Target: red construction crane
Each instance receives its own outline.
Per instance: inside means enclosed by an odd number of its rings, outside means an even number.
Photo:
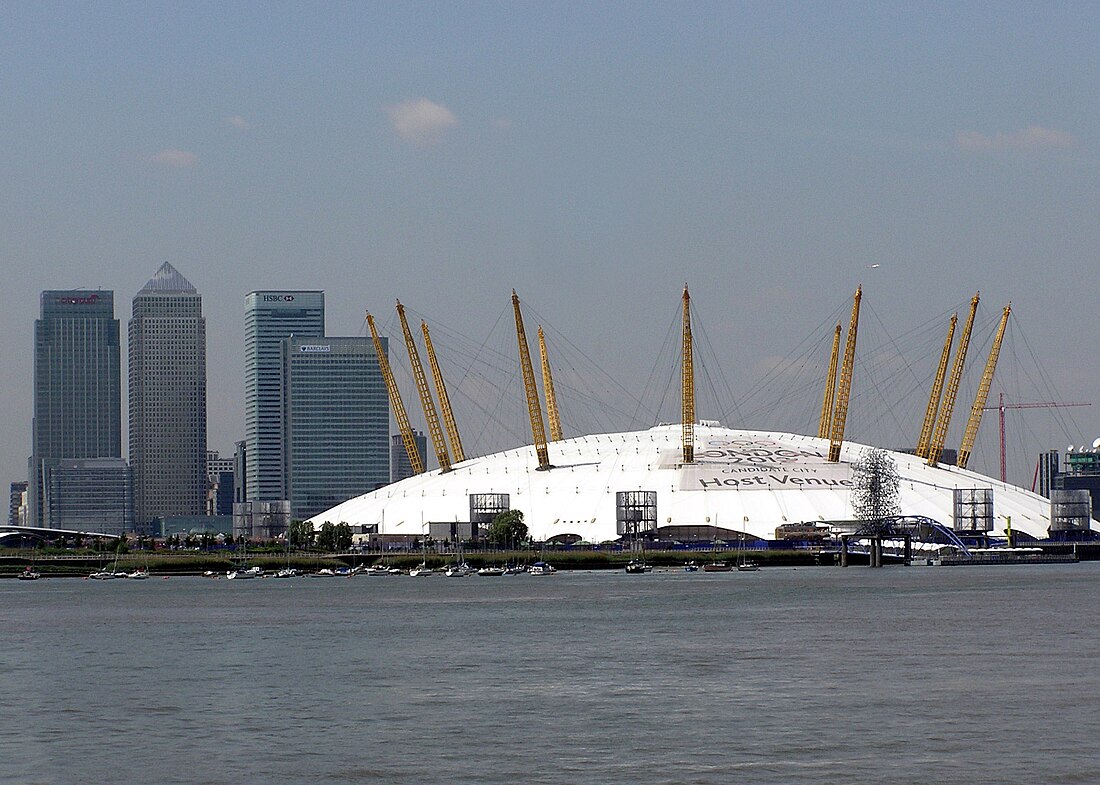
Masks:
[[[1059,408],[1083,406],[1088,406],[1092,403],[1082,402],[1027,402],[1005,404],[1003,391],[999,396],[998,406],[985,406],[984,409],[989,410],[997,409],[999,414],[1000,454],[1000,478],[1002,482],[1007,482],[1005,435],[1005,409],[1054,408]]]

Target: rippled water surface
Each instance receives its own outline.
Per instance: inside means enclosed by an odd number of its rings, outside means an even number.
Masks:
[[[27,783],[601,783],[1100,783],[1100,563],[1025,567],[765,569],[757,573],[559,573],[550,577],[444,578],[372,577],[245,581],[184,578],[103,582],[63,579],[0,582],[0,661],[5,697],[0,703],[0,782]]]

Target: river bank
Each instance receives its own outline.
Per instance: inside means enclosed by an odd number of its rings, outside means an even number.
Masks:
[[[259,567],[268,573],[289,567],[308,573],[321,570],[382,564],[407,570],[423,562],[434,568],[442,568],[459,560],[454,553],[420,553],[380,554],[293,552],[288,555],[272,553],[249,555],[243,560],[231,552],[130,552],[116,558],[114,554],[95,553],[75,554],[36,554],[28,550],[0,552],[0,578],[18,576],[26,566],[33,565],[45,577],[86,577],[94,571],[107,568],[129,572],[144,568],[154,575],[201,575],[208,572],[223,574],[240,566]],[[515,550],[465,553],[460,558],[476,569],[485,566],[509,564],[527,565],[539,561],[547,561],[559,570],[622,570],[637,554],[626,551],[543,551]],[[646,551],[645,560],[655,568],[681,568],[691,560],[700,566],[711,561],[734,562],[742,555],[763,566],[808,566],[819,564],[818,553],[804,550],[768,550],[702,552],[680,551]]]

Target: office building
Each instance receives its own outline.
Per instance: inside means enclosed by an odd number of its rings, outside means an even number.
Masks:
[[[47,484],[43,509],[43,523],[46,527],[118,535],[136,530],[133,509],[133,493],[131,469],[122,458],[87,458],[79,459],[45,460]],[[137,528],[146,531],[146,526]]]
[[[10,487],[9,508],[9,524],[13,526],[21,526],[26,524],[27,493],[28,485],[27,481],[16,481],[11,483]]]
[[[245,330],[245,451],[247,458],[245,469],[243,498],[236,503],[251,501],[278,501],[287,499],[285,455],[284,451],[285,425],[283,421],[283,340],[291,336],[306,339],[323,337],[325,328],[324,295],[323,291],[252,291],[246,297]]]
[[[44,511],[49,505],[50,469],[63,459],[121,458],[120,332],[113,305],[113,292],[104,290],[48,290],[41,293],[39,318],[34,324],[34,413],[32,427],[32,453],[28,463],[29,525],[40,526],[45,522]]]
[[[233,510],[235,479],[234,474],[235,458],[220,458],[218,451],[208,451],[206,461],[207,487],[206,512],[207,516],[232,516]]]
[[[391,483],[413,476],[414,472],[401,434],[394,434],[391,438],[391,453],[390,457],[391,475]],[[419,431],[414,431],[413,436],[422,465],[426,466],[427,440],[426,435]]]
[[[206,336],[201,297],[193,285],[166,261],[132,300],[132,317],[128,325],[129,349],[129,455],[133,474],[135,517],[140,526],[164,516],[194,516],[204,514],[207,491],[206,452]]]
[[[283,341],[285,405],[287,487],[291,519],[307,519],[349,499],[387,484],[389,479],[389,407],[387,390],[372,339],[365,337],[326,337],[322,339],[309,339],[296,336]]]
[[[1092,520],[1100,520],[1100,446],[1090,448],[1083,446],[1066,452],[1064,466],[1059,451],[1054,450],[1039,454],[1039,493],[1053,500],[1059,492],[1072,491],[1087,491],[1090,499]]]

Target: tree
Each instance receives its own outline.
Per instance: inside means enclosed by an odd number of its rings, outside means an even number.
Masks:
[[[353,541],[352,533],[350,525],[345,522],[341,522],[336,525],[334,533],[335,544],[335,548],[341,551],[345,551],[351,548]]]
[[[898,494],[899,477],[894,461],[886,451],[876,448],[868,451],[857,461],[853,465],[853,508],[856,516],[870,533],[881,534],[887,527],[888,520],[900,513]]]
[[[326,521],[321,526],[320,531],[317,537],[317,545],[321,550],[330,551],[335,549],[336,543],[335,526],[330,522]]]
[[[519,510],[509,510],[497,514],[490,526],[487,535],[487,540],[496,547],[513,547],[518,543],[527,539],[529,530],[523,520],[523,512]]]
[[[290,545],[295,548],[307,548],[312,544],[314,537],[314,532],[313,525],[308,522],[300,520],[294,520],[289,524],[288,534]]]

